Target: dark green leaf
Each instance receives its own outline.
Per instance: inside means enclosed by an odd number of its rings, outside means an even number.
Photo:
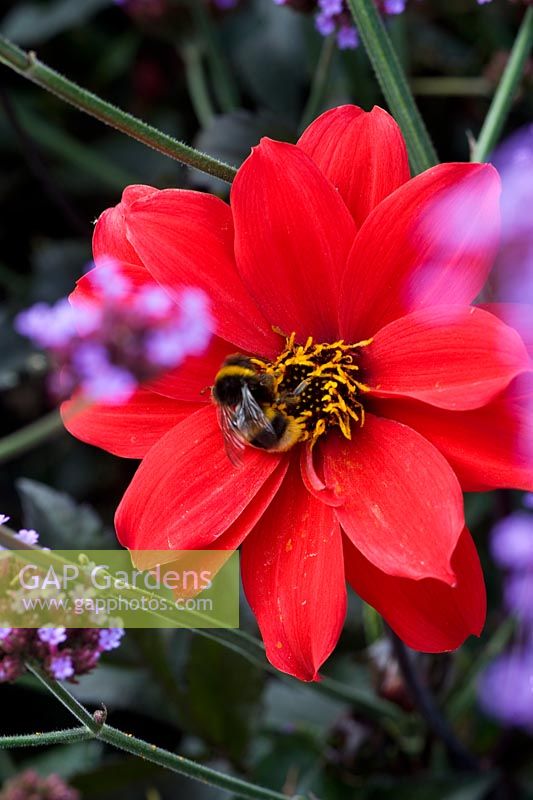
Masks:
[[[78,549],[82,548],[107,549],[116,546],[116,540],[112,534],[105,531],[102,522],[94,510],[84,504],[78,504],[69,496],[50,487],[33,480],[21,478],[16,483],[23,509],[25,526],[37,530],[41,535],[40,541],[42,545],[58,549]]]

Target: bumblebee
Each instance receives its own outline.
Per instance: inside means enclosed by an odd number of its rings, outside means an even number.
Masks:
[[[300,438],[302,431],[295,421],[277,408],[275,403],[280,399],[276,396],[274,376],[262,373],[256,368],[251,359],[241,354],[235,354],[226,359],[216,376],[211,396],[217,406],[220,427],[223,433],[226,452],[234,466],[240,466],[242,453],[246,444],[272,452],[283,452],[291,448]]]

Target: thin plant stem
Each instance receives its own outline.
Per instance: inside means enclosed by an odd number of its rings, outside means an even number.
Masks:
[[[207,128],[215,115],[205,78],[204,67],[202,61],[202,55],[199,47],[194,43],[189,43],[181,48],[180,53],[184,64],[187,84],[189,95],[196,117],[202,128]]]
[[[415,102],[406,77],[388,33],[376,7],[374,0],[348,0],[348,5],[385,97],[392,113],[402,129],[407,144],[412,170],[417,174],[435,165],[438,159],[425,125]]]
[[[236,173],[235,169],[226,163],[205,154],[181,142],[107,102],[69,80],[40,61],[33,52],[26,52],[5,38],[0,36],[0,62],[75,107],[161,153],[182,163],[231,183]]]
[[[0,442],[0,464],[14,459],[64,433],[65,429],[60,415],[58,411],[54,410],[36,421],[1,439]]]
[[[491,104],[472,154],[472,162],[482,162],[486,161],[497,142],[502,131],[514,100],[520,79],[533,44],[533,7],[529,7],[526,11],[502,77]]]
[[[307,102],[301,118],[300,127],[301,132],[314,120],[321,108],[327,92],[333,59],[336,49],[336,41],[334,35],[328,37],[324,40],[320,54],[313,77]]]
[[[31,734],[4,736],[0,737],[0,750],[29,747],[35,747],[52,745],[69,744],[86,741],[94,738],[94,734],[84,726],[68,729],[46,732],[38,732]]]
[[[287,795],[262,787],[202,765],[107,725],[105,721],[106,712],[98,712],[93,716],[63,685],[47,676],[39,667],[29,664],[28,668],[38,679],[70,712],[96,738],[114,747],[147,760],[164,768],[234,794],[237,797],[255,800],[287,800]]]
[[[239,90],[234,80],[225,57],[222,51],[216,31],[213,26],[211,16],[205,4],[194,0],[189,0],[189,4],[198,32],[201,36],[205,47],[207,59],[209,63],[214,92],[220,108],[224,113],[228,113],[240,106]]]
[[[431,691],[419,673],[405,645],[393,631],[389,629],[391,639],[395,655],[407,688],[416,707],[434,735],[443,742],[453,765],[458,769],[469,771],[476,771],[480,768],[478,761],[463,745],[457,738],[452,728],[442,714]]]
[[[38,420],[1,439],[0,440],[0,464],[16,458],[60,435],[65,432],[64,420],[58,410],[54,410]],[[72,405],[68,413],[68,418],[72,418],[90,406],[90,402],[81,398]]]

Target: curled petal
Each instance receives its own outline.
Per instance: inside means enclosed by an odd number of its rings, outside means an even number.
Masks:
[[[414,580],[392,576],[382,572],[366,559],[348,539],[344,540],[344,554],[347,579],[359,596],[376,609],[401,639],[411,648],[424,652],[436,653],[453,650],[460,646],[469,635],[479,636],[484,624],[486,612],[486,594],[482,570],[470,532],[465,528],[458,541],[452,560],[452,567],[457,577],[456,585],[452,587],[440,581],[432,579]]]
[[[128,206],[137,199],[156,193],[158,190],[152,187],[143,185],[133,185],[126,188],[123,193],[122,200],[117,206],[105,210],[97,220],[93,236],[93,255],[96,263],[110,257],[122,262],[143,266],[141,260],[126,237],[125,222],[125,212]]]

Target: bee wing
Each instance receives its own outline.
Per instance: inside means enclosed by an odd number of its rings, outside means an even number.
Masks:
[[[263,411],[253,396],[248,386],[244,385],[242,389],[242,399],[236,410],[235,419],[235,423],[240,427],[244,429],[259,430],[266,430],[274,435],[273,427]]]
[[[223,434],[224,445],[226,453],[232,464],[236,467],[240,467],[242,463],[242,455],[245,445],[245,439],[240,435],[235,423],[235,413],[230,407],[218,404],[217,408],[219,424]]]

